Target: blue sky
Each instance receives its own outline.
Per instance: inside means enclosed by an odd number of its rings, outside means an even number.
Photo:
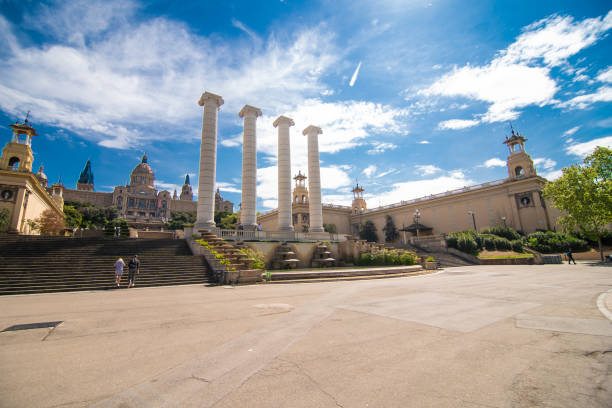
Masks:
[[[276,208],[276,130],[271,124],[280,114],[292,117],[297,125],[291,128],[292,172],[307,171],[306,139],[301,133],[310,123],[324,129],[320,139],[323,202],[349,205],[355,180],[365,187],[369,208],[506,177],[504,137],[509,134],[509,121],[528,139],[527,148],[540,175],[554,180],[562,167],[579,161],[597,145],[612,147],[612,11],[603,1],[501,1],[479,2],[447,1],[266,1],[256,2],[88,0],[47,2],[0,0],[0,122],[7,125],[23,118],[28,110],[40,136],[34,139],[35,169],[42,163],[49,180],[73,188],[87,158],[92,160],[96,191],[112,191],[113,186],[126,184],[131,171],[146,151],[159,189],[180,190],[185,174],[189,172],[196,194],[202,108],[196,103],[204,90],[222,95],[226,103],[220,109],[217,183],[225,198],[240,203],[242,124],[237,112],[247,103],[264,111],[258,122],[258,210]],[[11,138],[8,126],[1,135],[2,145]]]

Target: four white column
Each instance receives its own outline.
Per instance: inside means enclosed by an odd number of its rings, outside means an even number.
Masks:
[[[242,169],[242,200],[240,214],[240,223],[245,230],[255,230],[257,226],[256,215],[256,185],[257,163],[256,132],[256,123],[257,117],[262,115],[261,110],[255,107],[246,104],[239,113],[239,117],[244,118],[243,148]]]
[[[289,127],[294,125],[294,120],[284,116],[280,116],[274,121],[273,126],[278,128],[278,160],[277,164],[278,172],[278,231],[293,231],[292,218],[291,180],[290,140],[289,137]]]
[[[318,135],[322,134],[322,130],[318,127],[311,125],[303,130],[303,135],[307,135],[308,151],[308,169],[309,191],[309,215],[310,221],[309,228],[309,232],[324,232],[322,217],[321,179],[320,178],[320,166],[318,142]]]
[[[215,182],[216,170],[217,136],[217,113],[220,107],[224,102],[222,97],[209,92],[204,92],[199,101],[199,105],[204,107],[202,125],[202,133],[199,168],[197,213],[196,222],[194,227],[195,231],[204,230],[209,230],[215,226],[214,217]]]

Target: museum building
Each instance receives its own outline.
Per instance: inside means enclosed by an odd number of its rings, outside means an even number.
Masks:
[[[353,199],[351,207],[328,204],[322,204],[323,223],[328,225],[333,224],[338,234],[357,235],[360,227],[366,220],[374,223],[380,241],[384,240],[383,229],[389,215],[400,232],[400,241],[413,236],[427,237],[456,231],[474,229],[480,230],[496,226],[505,226],[527,233],[539,230],[550,230],[555,228],[560,212],[542,197],[542,191],[547,180],[537,175],[531,157],[525,152],[525,138],[512,129],[512,135],[503,142],[508,147],[509,153],[507,160],[508,178],[493,181],[371,209],[367,209],[363,187],[358,185],[353,190]],[[293,193],[292,212],[295,231],[308,231],[308,192],[303,181],[306,177],[300,173],[294,179],[296,183]],[[277,231],[278,210],[274,209],[258,217],[258,221],[264,231]]]

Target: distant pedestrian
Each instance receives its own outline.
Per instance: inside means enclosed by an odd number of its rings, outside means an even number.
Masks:
[[[128,280],[128,288],[133,287],[135,284],[135,280],[136,274],[139,274],[139,270],[140,262],[138,256],[139,255],[134,255],[134,257],[129,261],[128,266],[129,271]]]
[[[576,263],[573,257],[571,247],[566,254],[568,260],[568,264],[571,264],[572,261],[575,265]]]
[[[117,287],[120,287],[120,281],[122,277],[123,269],[125,265],[125,263],[122,258],[118,258],[118,259],[115,263],[115,273],[116,283]]]
[[[257,226],[257,230],[260,231],[262,231],[262,227],[261,224],[258,224]]]
[[[115,226],[115,237],[119,237],[120,235],[120,230],[119,226]]]

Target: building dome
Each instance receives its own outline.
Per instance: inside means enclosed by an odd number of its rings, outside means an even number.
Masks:
[[[144,153],[141,163],[136,166],[132,172],[130,178],[130,185],[145,185],[153,187],[154,181],[154,174],[152,169],[147,163],[147,157]]]
[[[35,175],[43,187],[47,188],[48,181],[47,177],[43,171],[43,166],[41,165],[38,172],[36,173],[35,174]]]

